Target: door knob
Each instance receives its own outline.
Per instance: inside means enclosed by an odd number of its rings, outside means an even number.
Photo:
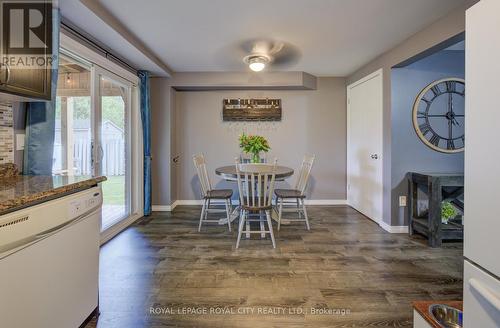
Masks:
[[[378,155],[376,154],[372,154],[371,157],[373,159],[378,159]]]

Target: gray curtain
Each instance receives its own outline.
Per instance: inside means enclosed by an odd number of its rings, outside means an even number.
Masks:
[[[53,21],[52,51],[53,61],[52,59],[51,101],[43,102],[31,102],[25,103],[26,115],[26,131],[23,167],[23,174],[28,175],[52,175],[52,169],[54,138],[55,122],[55,105],[58,75],[59,53],[60,14],[58,9],[54,8],[52,13]]]

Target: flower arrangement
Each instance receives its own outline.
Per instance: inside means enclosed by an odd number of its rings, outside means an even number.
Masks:
[[[239,145],[243,152],[248,154],[252,154],[252,160],[251,158],[252,163],[260,163],[260,152],[267,152],[271,149],[268,142],[264,137],[257,135],[247,135],[244,133],[239,136]]]

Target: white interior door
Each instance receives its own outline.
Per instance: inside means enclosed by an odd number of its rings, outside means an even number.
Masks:
[[[383,126],[383,82],[382,69],[348,86],[347,91],[348,106],[347,117],[347,164],[348,186],[347,194],[348,204],[379,224],[382,220],[383,188],[382,174]]]

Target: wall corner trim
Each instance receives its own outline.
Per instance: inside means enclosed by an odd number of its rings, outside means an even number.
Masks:
[[[152,211],[155,212],[170,212],[174,210],[176,206],[180,205],[177,203],[180,201],[175,201],[170,205],[152,205]]]
[[[392,226],[382,221],[379,224],[383,229],[390,233],[408,233],[409,229],[409,227],[407,226]]]

